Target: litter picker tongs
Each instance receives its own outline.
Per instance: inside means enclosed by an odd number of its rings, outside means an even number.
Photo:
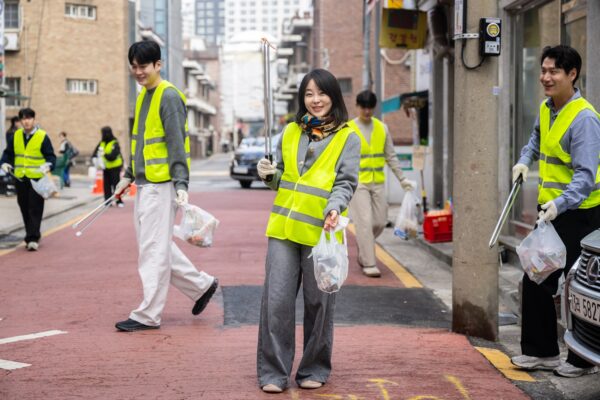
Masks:
[[[273,119],[273,99],[271,87],[270,62],[270,48],[277,49],[265,38],[261,38],[261,46],[263,61],[263,72],[264,94],[264,112],[265,158],[272,162],[273,160],[271,134]],[[268,175],[266,181],[270,181],[272,179],[272,175]]]
[[[508,198],[505,203],[502,211],[494,230],[489,243],[489,247],[491,248],[496,244],[501,230],[504,224],[513,205],[518,194],[520,188],[523,182],[523,176],[520,174],[513,184]]]
[[[95,208],[83,217],[78,221],[73,224],[72,227],[74,229],[78,228],[81,224],[87,221],[76,233],[76,237],[80,237],[86,229],[94,223],[96,219],[100,217],[106,210],[110,208],[111,202],[115,200],[117,196],[113,194],[113,195],[101,203]]]

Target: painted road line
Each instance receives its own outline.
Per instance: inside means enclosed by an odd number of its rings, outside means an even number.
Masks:
[[[512,364],[508,356],[499,350],[495,349],[480,347],[475,347],[485,358],[489,360],[491,364],[509,379],[513,380],[529,382],[534,382],[536,381],[530,374],[519,369]]]
[[[423,288],[422,284],[403,266],[394,258],[382,248],[379,244],[375,243],[375,252],[376,258],[380,260],[387,268],[391,270],[402,283],[406,288]],[[353,224],[348,224],[348,229],[355,237],[356,235],[355,228]]]
[[[0,339],[0,344],[14,343],[19,341],[36,339],[38,338],[52,336],[62,334],[66,334],[66,331],[55,330],[47,331],[36,333]]]
[[[31,366],[30,364],[21,363],[8,360],[4,360],[0,359],[0,369],[11,370],[13,370],[26,367]]]
[[[225,176],[229,176],[229,171],[227,170],[225,171],[195,171],[190,174],[190,176],[195,177],[203,176],[214,177]]]

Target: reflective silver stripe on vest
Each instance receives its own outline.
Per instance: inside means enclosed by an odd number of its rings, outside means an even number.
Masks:
[[[383,157],[386,155],[383,153],[378,153],[376,154],[361,154],[361,158],[372,158]]]
[[[154,138],[150,138],[145,141],[146,146],[147,145],[151,145],[152,144],[166,142],[166,138],[164,137],[158,137]]]
[[[132,138],[133,140],[137,140],[138,134],[136,133],[134,134],[132,134]]]
[[[555,157],[548,156],[542,153],[540,155],[540,160],[544,161],[549,164],[556,165],[561,165],[565,166],[570,169],[573,169],[573,165],[570,163],[565,163],[561,160],[559,158]]]
[[[15,168],[25,168],[34,169],[38,169],[40,168],[39,164],[38,166],[26,166],[23,164],[15,164]]]
[[[382,167],[378,168],[359,168],[359,172],[370,171],[382,171],[385,169]]]
[[[145,164],[147,165],[166,164],[167,164],[168,160],[167,158],[158,158],[154,159],[146,160]]]
[[[555,182],[543,182],[540,178],[539,183],[542,187],[542,188],[551,189],[558,189],[563,190],[563,191],[567,189],[568,184],[566,184]],[[594,185],[592,190],[600,190],[600,182]]]
[[[293,211],[287,208],[279,206],[274,205],[271,211],[272,213],[281,215],[291,219],[295,220],[312,225],[318,227],[323,227],[323,220],[318,219],[308,215]]]
[[[29,156],[20,156],[26,159],[39,160],[44,160],[46,159],[42,156],[43,157]]]
[[[296,185],[295,183],[289,181],[281,180],[279,186],[281,188],[299,192],[309,194],[323,198],[328,199],[330,195],[330,192],[319,188],[312,187],[307,185],[299,184]]]

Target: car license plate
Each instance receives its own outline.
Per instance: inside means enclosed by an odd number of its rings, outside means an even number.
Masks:
[[[236,166],[233,168],[233,172],[237,174],[247,174],[248,172],[248,167],[240,166]]]
[[[597,326],[600,326],[600,301],[592,299],[588,297],[578,293],[570,291],[570,309],[572,313],[581,318]]]

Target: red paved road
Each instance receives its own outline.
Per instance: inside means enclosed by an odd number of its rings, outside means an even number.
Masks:
[[[0,369],[0,399],[189,399],[232,400],[273,398],[296,399],[445,399],[523,399],[528,398],[501,375],[462,337],[443,330],[388,326],[345,326],[336,328],[332,376],[327,385],[317,391],[304,391],[294,387],[279,396],[263,394],[257,387],[255,369],[257,326],[224,327],[221,291],[200,317],[191,316],[191,302],[175,290],[171,290],[160,330],[129,334],[115,332],[115,321],[125,318],[140,299],[141,289],[136,269],[136,249],[131,218],[132,207],[129,202],[125,209],[112,209],[78,239],[68,227],[45,238],[38,253],[27,253],[21,248],[0,258],[0,338],[58,329],[68,334],[0,345],[0,359],[28,363],[30,367],[9,371]],[[273,193],[263,191],[232,191],[193,194],[192,202],[214,213],[221,221],[213,249],[197,249],[182,242],[181,247],[199,267],[219,277],[222,286],[262,285],[266,242],[264,230]],[[382,279],[376,280],[361,276],[352,257],[349,284],[401,286],[392,273],[386,270]],[[301,331],[299,327],[296,341],[301,344]]]

